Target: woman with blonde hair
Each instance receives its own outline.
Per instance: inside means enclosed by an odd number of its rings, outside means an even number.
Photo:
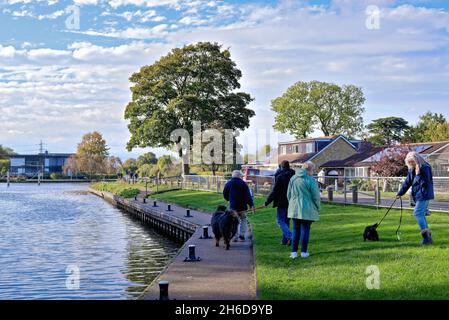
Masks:
[[[288,207],[288,218],[292,219],[293,223],[292,244],[291,258],[294,259],[298,257],[298,252],[299,242],[301,242],[301,257],[305,258],[309,257],[308,248],[311,224],[315,221],[319,221],[320,203],[320,192],[317,182],[313,177],[314,165],[311,161],[303,164],[293,177],[290,179],[287,192],[287,197],[289,202]]]
[[[409,170],[405,181],[397,196],[398,197],[405,195],[411,186],[412,197],[416,204],[414,211],[414,215],[421,230],[421,234],[423,238],[422,244],[427,245],[432,243],[431,232],[427,224],[426,215],[427,214],[430,200],[434,199],[434,193],[432,171],[431,167],[419,153],[415,152],[409,152],[406,157],[405,162]]]

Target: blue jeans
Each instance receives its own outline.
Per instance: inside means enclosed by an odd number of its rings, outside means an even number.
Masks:
[[[288,209],[286,208],[279,208],[278,206],[277,211],[277,223],[279,226],[282,232],[282,244],[287,244],[288,240],[292,239],[292,234],[290,230],[290,220],[287,216],[287,213]]]
[[[429,203],[428,199],[427,201],[416,201],[416,205],[414,209],[414,216],[417,221],[419,226],[421,230],[427,229],[428,227],[427,221],[426,219],[426,215],[428,211]]]
[[[310,232],[312,221],[309,220],[293,219],[293,229],[292,248],[292,252],[298,252],[299,241],[301,240],[301,252],[308,252],[308,247]]]

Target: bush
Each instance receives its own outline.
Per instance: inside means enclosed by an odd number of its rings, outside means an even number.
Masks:
[[[51,173],[50,176],[51,179],[54,180],[62,179],[65,177],[61,174],[57,173]]]

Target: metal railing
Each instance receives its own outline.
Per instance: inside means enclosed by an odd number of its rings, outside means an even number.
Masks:
[[[333,176],[315,177],[320,187],[322,201],[348,204],[357,204],[374,205],[378,207],[388,205],[395,197],[405,180],[405,177],[365,177],[343,176]],[[229,179],[221,176],[210,176],[188,175],[182,178],[182,188],[186,189],[219,192],[223,191],[224,186]],[[439,210],[449,210],[449,177],[434,177],[435,200],[433,202],[433,206]],[[271,192],[274,182],[274,177],[254,177],[247,182],[254,195],[266,196]],[[410,195],[404,197],[406,205],[412,206],[414,205]]]

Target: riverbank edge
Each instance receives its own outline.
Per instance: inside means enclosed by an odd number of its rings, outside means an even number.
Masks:
[[[192,231],[195,229],[191,236],[186,240],[176,254],[153,281],[151,282],[137,299],[138,300],[143,300],[151,289],[157,286],[159,281],[171,266],[187,248],[189,244],[198,238],[202,233],[202,225],[191,223],[185,220],[174,218],[170,223],[176,223],[177,220],[181,227],[182,226],[189,225]],[[89,187],[88,192],[101,198],[115,206],[121,205],[119,206],[127,211],[132,212],[134,208],[135,202],[132,206],[130,201],[106,191],[100,191],[93,188]],[[251,226],[249,229],[250,234],[249,239],[251,239],[252,257],[252,275],[253,281],[252,288],[248,288],[248,291],[254,293],[254,299],[259,300],[259,289],[256,262],[255,243]],[[162,217],[160,212],[156,210],[148,210],[148,208],[142,207],[139,208],[149,214],[157,212],[159,213],[158,218]],[[162,215],[167,216],[167,213]]]

